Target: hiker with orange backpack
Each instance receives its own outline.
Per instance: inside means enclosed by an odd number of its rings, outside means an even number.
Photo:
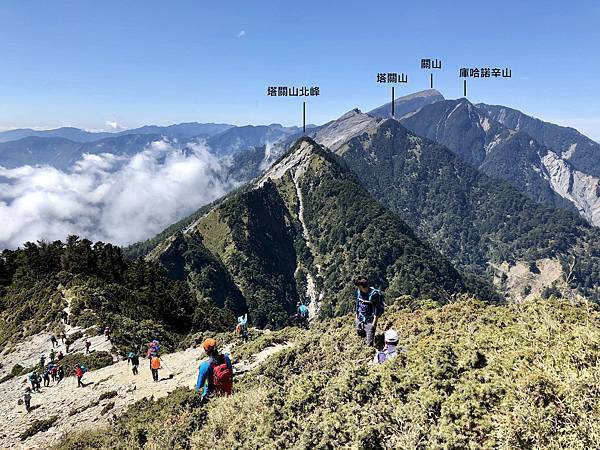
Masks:
[[[160,357],[157,355],[150,358],[150,366],[154,382],[158,382],[159,380],[159,371],[161,368],[161,361]]]
[[[210,395],[227,395],[231,394],[233,385],[233,367],[230,359],[228,355],[220,353],[217,348],[217,341],[212,338],[206,338],[203,343],[202,346],[209,359],[200,363],[196,387],[196,392],[200,392],[203,400],[207,400]]]

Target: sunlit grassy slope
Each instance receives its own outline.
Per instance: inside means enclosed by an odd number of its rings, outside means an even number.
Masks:
[[[180,390],[157,402],[141,402],[132,407],[127,415],[116,420],[114,428],[70,437],[60,448],[209,448],[213,449],[354,448],[460,449],[471,448],[597,448],[600,438],[600,314],[592,303],[571,304],[560,299],[499,306],[492,306],[469,298],[439,308],[434,303],[402,301],[388,307],[379,330],[392,326],[399,331],[407,351],[395,360],[376,367],[367,364],[374,354],[364,347],[353,332],[352,318],[348,316],[325,321],[304,332],[285,330],[261,337],[233,352],[245,356],[275,342],[288,341],[294,344],[270,358],[256,371],[238,379],[234,396],[214,400],[203,406],[191,391]]]

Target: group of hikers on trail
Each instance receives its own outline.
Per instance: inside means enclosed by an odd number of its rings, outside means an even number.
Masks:
[[[37,367],[28,373],[26,381],[32,385],[25,389],[22,400],[28,413],[31,409],[31,397],[32,393],[38,393],[42,391],[42,386],[46,388],[50,387],[53,382],[58,386],[65,377],[65,366],[63,362],[66,353],[68,354],[73,341],[63,332],[58,336],[65,347],[65,353],[59,348],[54,349],[61,346],[55,334],[51,334],[49,338],[51,345],[48,358],[44,353],[40,357]],[[78,387],[84,387],[83,376],[88,370],[85,365],[77,363],[73,367],[73,374],[76,378]],[[86,355],[90,353],[91,344],[90,340],[86,337],[84,343],[84,347]],[[65,324],[68,324],[68,314],[64,313],[61,318]]]
[[[202,346],[209,359],[200,363],[196,385],[196,390],[204,401],[214,395],[229,395],[232,391],[234,370],[229,356],[218,351],[216,339],[208,338],[203,341]],[[354,279],[354,284],[357,289],[356,295],[355,320],[357,334],[364,338],[366,345],[373,346],[376,332],[378,319],[384,314],[384,297],[380,290],[369,286],[368,280],[364,276],[359,276]],[[381,364],[390,359],[395,358],[400,351],[405,353],[406,349],[398,347],[399,339],[398,331],[389,328],[384,334],[384,346],[381,351],[377,351],[373,359],[373,364]],[[300,327],[308,327],[309,310],[307,306],[299,302],[297,306],[296,322]],[[247,334],[248,314],[239,317],[235,332],[246,342]]]
[[[50,387],[51,381],[58,386],[65,376],[65,370],[63,365],[56,359],[53,351],[50,352],[50,362],[45,366],[46,355],[41,355],[39,364],[41,373],[35,369],[28,374],[27,379],[31,386],[26,387],[23,397],[23,402],[28,413],[31,409],[31,394],[34,392],[41,393],[42,383],[43,380],[43,387]],[[84,387],[82,380],[83,376],[89,370],[82,364],[75,364],[73,370],[79,387]]]
[[[216,339],[208,338],[202,342],[202,347],[208,358],[199,365],[196,386],[196,390],[204,401],[215,395],[228,395],[232,393],[234,373],[233,366],[229,355],[219,352]],[[355,326],[357,334],[362,337],[368,346],[373,346],[378,322],[384,311],[384,297],[380,290],[370,286],[367,279],[361,275],[352,280],[356,288],[355,309]],[[52,345],[50,356],[50,363],[46,366],[46,356],[41,354],[40,365],[44,370],[41,376],[34,370],[27,377],[32,386],[26,388],[23,400],[28,413],[31,409],[31,393],[40,391],[42,379],[45,387],[50,386],[50,380],[60,383],[66,374],[60,361],[64,356],[61,351],[55,354],[54,345],[59,346],[56,338],[53,334],[50,338]],[[398,347],[399,337],[395,329],[387,329],[384,334],[384,348],[376,353],[372,362],[376,364],[381,364],[390,359],[396,357],[399,352],[405,352],[406,349]],[[147,344],[146,354],[154,383],[159,381],[159,371],[162,367],[159,340],[153,340]],[[308,328],[309,312],[308,307],[298,301],[295,318],[297,325],[304,328]],[[248,322],[248,314],[237,317],[236,334],[245,342],[249,339]],[[137,352],[134,348],[127,356],[128,364],[131,364],[133,376],[138,375],[140,360]],[[83,364],[75,364],[74,371],[78,387],[85,387],[82,379],[87,370]],[[86,337],[85,344],[85,352],[89,353],[91,342]],[[110,327],[104,329],[105,339],[110,340]],[[68,340],[63,335],[61,338],[67,347]]]
[[[162,363],[160,353],[161,346],[158,340],[154,339],[147,344],[146,357],[149,361],[149,366],[154,383],[159,381],[159,371],[162,367]],[[132,349],[127,356],[127,361],[129,365],[131,363],[132,373],[135,377],[139,372],[138,368],[140,364],[139,354],[136,349]]]

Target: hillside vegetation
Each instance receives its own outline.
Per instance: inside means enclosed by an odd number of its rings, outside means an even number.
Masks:
[[[128,261],[118,247],[100,242],[95,243],[72,236],[65,241],[27,243],[19,250],[4,250],[0,255],[0,348],[4,348],[42,331],[56,334],[64,330],[59,316],[68,304],[71,312],[71,325],[111,327],[113,344],[124,351],[154,338],[162,339],[167,348],[174,347],[178,340],[189,332],[207,329],[218,330],[228,327],[233,320],[230,310],[219,309],[200,292],[191,290],[187,283],[170,279],[159,265],[141,260]]]
[[[417,237],[398,215],[384,208],[360,185],[355,176],[338,157],[308,138],[303,138],[257,182],[229,195],[200,217],[185,230],[164,239],[148,256],[161,264],[172,278],[187,280],[192,289],[210,291],[206,298],[212,298],[218,306],[242,304],[247,305],[251,322],[258,327],[281,327],[287,325],[299,301],[311,302],[322,317],[347,314],[353,306],[354,293],[350,281],[356,274],[363,273],[376,286],[386,290],[391,297],[407,294],[419,298],[430,298],[446,301],[461,293],[475,292],[494,300],[494,294],[488,286],[467,280],[442,256]]]
[[[145,400],[134,405],[108,429],[68,437],[58,448],[63,449],[167,448],[230,449],[320,449],[339,448],[466,449],[595,448],[600,439],[600,313],[592,303],[574,304],[556,299],[498,306],[493,306],[470,298],[440,307],[433,302],[400,301],[388,308],[380,329],[392,326],[398,330],[407,352],[380,366],[367,365],[373,355],[354,334],[350,315],[323,321],[308,331],[285,335],[292,345],[273,356],[255,371],[238,379],[232,397],[214,399],[204,406],[192,391],[181,389],[156,402]],[[246,353],[252,342],[234,351]]]

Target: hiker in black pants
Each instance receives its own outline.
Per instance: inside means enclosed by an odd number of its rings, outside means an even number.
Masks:
[[[23,399],[27,414],[28,413],[29,413],[31,409],[31,390],[28,386],[25,390]]]
[[[58,366],[57,373],[57,375],[58,379],[57,384],[61,382],[59,381],[62,381],[64,377],[64,369],[62,366]]]
[[[132,371],[133,375],[138,375],[139,358],[138,354],[134,351],[133,351],[128,354],[128,363],[132,363]]]
[[[151,358],[151,360],[150,365],[153,378],[153,381],[157,382],[158,380],[159,382],[159,370],[161,367],[161,362],[160,357],[156,356],[155,356]]]
[[[367,345],[372,346],[376,331],[378,318],[384,313],[384,302],[383,295],[380,290],[369,286],[367,278],[360,276],[354,279],[354,284],[357,288],[356,297],[356,330],[358,335],[364,338]]]

